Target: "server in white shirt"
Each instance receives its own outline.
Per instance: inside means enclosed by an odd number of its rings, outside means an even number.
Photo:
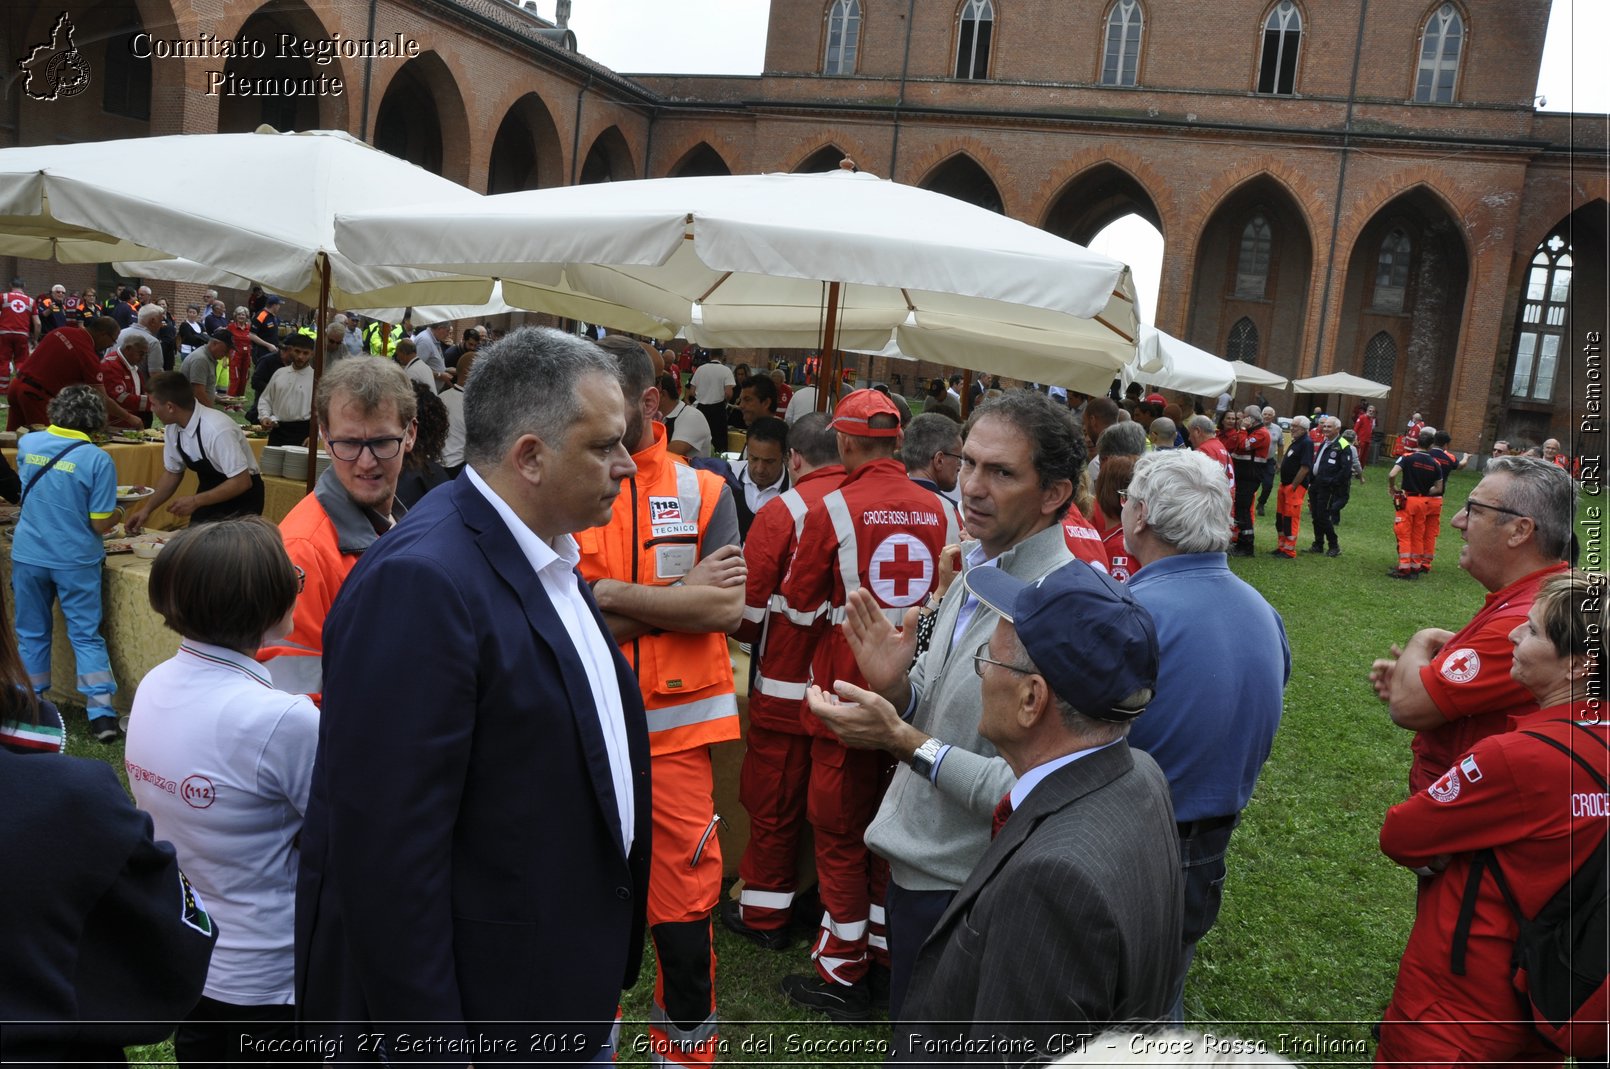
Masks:
[[[766,503],[788,490],[786,459],[788,447],[788,425],[774,416],[753,420],[749,427],[744,459],[733,461],[731,465],[736,482],[735,495],[741,537],[745,538],[753,518]]]
[[[456,478],[464,466],[466,435],[464,403],[464,389],[478,353],[473,349],[469,349],[460,355],[453,369],[456,381],[440,394],[439,398],[448,412],[449,426],[446,442],[442,452],[441,463],[451,477]]]
[[[318,713],[308,698],[276,690],[252,655],[264,641],[287,634],[300,581],[274,527],[256,516],[187,528],[174,537],[151,567],[151,604],[183,639],[175,656],[148,672],[136,692],[124,757],[136,805],[151,816],[156,837],[168,841],[219,932],[201,999],[174,1034],[179,1064],[229,1064],[254,1043],[294,1038],[294,911],[301,825],[307,807],[318,735]],[[174,910],[193,914],[175,895]],[[203,913],[193,923],[211,924]]]
[[[730,368],[725,365],[720,353],[713,353],[707,362],[695,369],[691,378],[695,405],[705,417],[710,427],[712,440],[711,450],[724,453],[727,447],[727,408],[734,395],[736,380]]]
[[[434,392],[437,388],[436,377],[429,365],[418,353],[416,343],[408,339],[402,339],[398,343],[393,357],[412,380],[426,386]]]
[[[710,457],[712,441],[710,426],[704,414],[697,408],[679,399],[675,377],[667,373],[660,376],[657,382],[661,397],[661,417],[667,429],[667,449],[685,457]]]
[[[310,433],[314,378],[312,366],[313,341],[307,334],[299,332],[289,336],[283,343],[290,363],[276,371],[258,400],[259,422],[269,433],[268,444],[272,446],[305,445]]]
[[[164,470],[153,493],[126,518],[127,531],[137,534],[153,511],[167,503],[170,514],[189,518],[192,525],[243,514],[261,515],[263,504],[263,486],[258,463],[240,425],[223,412],[198,405],[187,380],[182,372],[163,372],[151,380],[152,412],[164,423]],[[198,492],[173,499],[187,469],[197,472]]]

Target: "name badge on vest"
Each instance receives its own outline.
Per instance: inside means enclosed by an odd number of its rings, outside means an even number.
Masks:
[[[697,549],[696,545],[663,545],[655,547],[655,565],[657,577],[664,579],[675,579],[686,575],[695,566]]]

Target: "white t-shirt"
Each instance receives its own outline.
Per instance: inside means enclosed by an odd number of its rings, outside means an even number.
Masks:
[[[663,415],[667,425],[675,427],[669,440],[684,442],[692,447],[696,456],[707,457],[711,456],[712,434],[707,418],[694,407],[679,401],[676,407]]]
[[[203,991],[208,997],[238,1005],[281,1005],[293,1003],[295,888],[299,856],[294,844],[307,806],[318,736],[318,712],[308,698],[273,689],[265,667],[231,649],[185,640],[176,655],[147,673],[135,693],[124,760],[135,803],[152,818],[156,838],[172,842],[181,866],[216,922],[219,934]]]
[[[736,381],[731,370],[723,364],[713,360],[694,370],[691,381],[695,394],[695,403],[699,405],[711,405],[723,403],[726,399],[726,388],[736,386]]]
[[[817,388],[813,386],[805,386],[795,390],[785,412],[784,419],[790,425],[809,412],[815,411],[817,398]],[[828,411],[831,412],[831,404]]]
[[[449,428],[441,459],[442,466],[452,468],[463,464],[466,441],[466,428],[464,416],[464,390],[460,387],[454,384],[439,394],[439,399],[447,411],[449,419]]]
[[[185,456],[195,459],[203,457],[228,479],[245,471],[258,475],[260,469],[242,428],[223,412],[197,404],[188,425],[167,424],[164,428],[163,465],[168,472],[181,473],[186,470]]]

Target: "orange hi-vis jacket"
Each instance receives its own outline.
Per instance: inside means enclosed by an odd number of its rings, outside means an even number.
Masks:
[[[652,586],[673,586],[702,558],[704,538],[726,483],[719,475],[691,468],[682,458],[669,452],[663,424],[654,426],[654,444],[632,456],[638,471],[620,488],[609,524],[578,533],[581,575],[588,583],[604,578]],[[679,752],[739,738],[740,730],[732,668],[726,634],[717,632],[694,634],[667,631],[647,634],[619,644],[639,679],[648,721],[651,756]]]

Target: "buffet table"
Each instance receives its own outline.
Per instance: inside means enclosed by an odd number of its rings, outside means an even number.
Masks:
[[[100,445],[113,460],[117,473],[117,480],[120,485],[155,486],[165,471],[162,460],[164,446],[159,442],[120,442],[114,441]],[[173,530],[184,526],[187,521],[172,515],[165,506],[155,511],[146,525],[154,530]],[[192,494],[198,490],[197,477],[187,470],[174,497]],[[13,469],[17,468],[17,451],[15,446],[7,446],[1,451]],[[260,460],[266,444],[266,439],[247,439],[255,455]],[[277,522],[282,516],[267,516],[271,521]]]

